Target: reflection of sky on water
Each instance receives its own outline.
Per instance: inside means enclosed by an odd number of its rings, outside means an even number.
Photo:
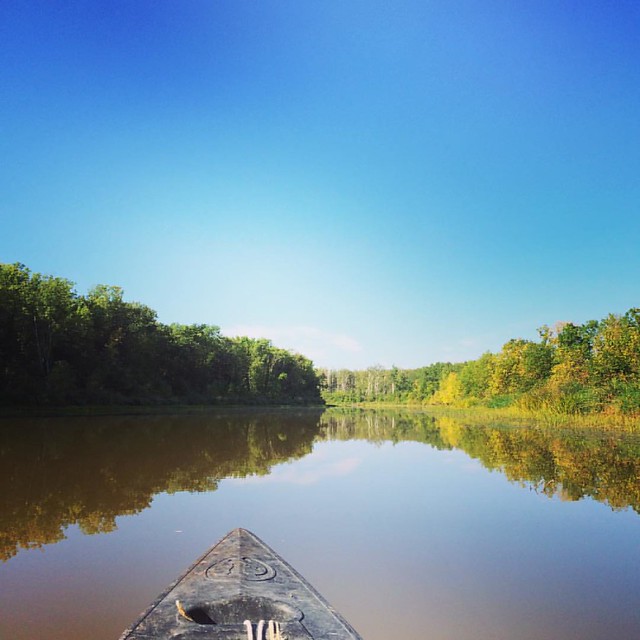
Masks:
[[[344,457],[345,453],[338,448],[328,446],[323,442],[315,445],[312,453],[300,460],[273,466],[268,475],[264,476],[255,475],[240,479],[226,479],[224,483],[236,483],[243,486],[248,485],[270,483],[287,483],[305,485],[319,483],[323,478],[336,477],[343,477],[353,473],[362,462],[362,457]]]

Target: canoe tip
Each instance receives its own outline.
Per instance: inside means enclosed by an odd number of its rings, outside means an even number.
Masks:
[[[258,537],[254,533],[247,529],[242,527],[236,527],[225,535],[224,538],[253,538],[251,539]]]

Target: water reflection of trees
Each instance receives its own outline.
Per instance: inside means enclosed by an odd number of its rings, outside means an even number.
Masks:
[[[316,438],[335,440],[364,439],[374,443],[416,441],[441,449],[461,449],[488,468],[503,473],[510,481],[523,483],[549,496],[558,495],[563,499],[578,500],[587,496],[618,509],[630,507],[640,514],[640,438],[611,432],[478,425],[417,412],[330,409],[320,416],[320,411],[229,411],[197,416],[134,416],[126,417],[22,419],[0,421],[0,560],[7,560],[21,548],[32,548],[62,540],[66,526],[77,525],[87,534],[115,530],[117,516],[137,513],[149,506],[155,494],[166,492],[216,490],[220,479],[270,473],[272,465],[308,454]]]
[[[65,527],[76,524],[86,533],[108,532],[116,528],[115,517],[136,513],[149,506],[154,495],[163,492],[215,490],[220,479],[268,473],[272,465],[309,453],[318,430],[319,411],[256,412],[234,411],[197,416],[136,416],[124,417],[23,419],[0,422],[0,560],[7,560],[21,548],[33,548],[61,540]]]
[[[556,495],[566,500],[578,500],[586,496],[607,504],[614,509],[631,508],[640,514],[640,438],[635,435],[605,431],[495,425],[466,424],[462,421],[442,416],[437,417],[423,413],[376,411],[356,411],[331,409],[322,416],[322,436],[328,439],[365,439],[373,442],[394,441],[413,441],[425,443],[439,449],[460,449],[479,461],[488,469],[501,471],[510,481],[525,484],[551,497]]]

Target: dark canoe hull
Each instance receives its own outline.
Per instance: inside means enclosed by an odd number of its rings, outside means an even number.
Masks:
[[[123,633],[120,640],[178,639],[183,640],[227,639],[240,640],[251,636],[256,640],[269,640],[268,621],[279,622],[282,637],[288,640],[362,640],[356,632],[306,580],[254,534],[244,529],[235,529],[214,546],[183,575],[163,593],[133,625]]]

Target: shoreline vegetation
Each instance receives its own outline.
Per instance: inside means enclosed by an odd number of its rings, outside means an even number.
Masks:
[[[84,296],[77,293],[72,282],[62,278],[33,273],[23,264],[0,264],[0,407],[55,407],[88,406],[227,405],[322,404],[319,389],[319,379],[310,360],[302,355],[278,348],[267,339],[231,338],[223,336],[217,326],[202,324],[162,324],[157,319],[156,312],[143,304],[125,301],[120,286],[97,285]]]
[[[581,325],[565,322],[559,323],[554,327],[543,326],[538,331],[539,341],[516,339],[509,340],[498,353],[486,353],[476,360],[454,364],[441,362],[417,369],[407,369],[372,367],[363,371],[325,369],[320,371],[324,401],[333,405],[367,405],[376,404],[445,407],[485,413],[501,414],[512,419],[532,419],[564,423],[640,425],[640,309],[632,308],[623,315],[610,314],[601,321],[591,320]]]
[[[603,425],[640,426],[640,309],[632,308],[623,315],[611,314],[599,321],[591,320],[579,326],[569,322],[539,328],[539,341],[510,339],[497,354],[486,353],[476,360],[460,363],[439,363],[416,369],[371,367],[363,371],[319,369],[322,382],[322,394],[326,403],[332,405],[372,406],[377,405],[412,406],[422,408],[451,408],[493,417],[502,416],[514,420],[533,420],[551,423],[579,423],[587,425]]]
[[[371,411],[406,410],[431,416],[436,419],[442,418],[461,421],[468,425],[538,427],[592,429],[601,429],[631,433],[640,433],[640,416],[633,414],[608,414],[598,413],[576,414],[564,414],[543,410],[522,410],[515,406],[496,408],[490,408],[477,405],[469,407],[459,406],[410,403],[365,402],[353,404],[343,403],[326,405],[328,409],[340,410]]]
[[[0,416],[27,415],[87,415],[206,412],[212,407],[267,407],[288,405],[381,407],[394,406],[428,410],[463,412],[483,420],[508,419],[513,422],[640,427],[640,308],[579,325],[568,322],[539,328],[539,340],[510,339],[497,354],[486,352],[478,359],[460,363],[437,363],[415,369],[371,367],[365,370],[319,369],[305,356],[275,347],[269,340],[222,336],[217,326],[202,324],[161,324],[154,311],[141,303],[125,301],[121,287],[98,285],[82,297],[68,279],[32,273],[24,264],[0,264]]]

